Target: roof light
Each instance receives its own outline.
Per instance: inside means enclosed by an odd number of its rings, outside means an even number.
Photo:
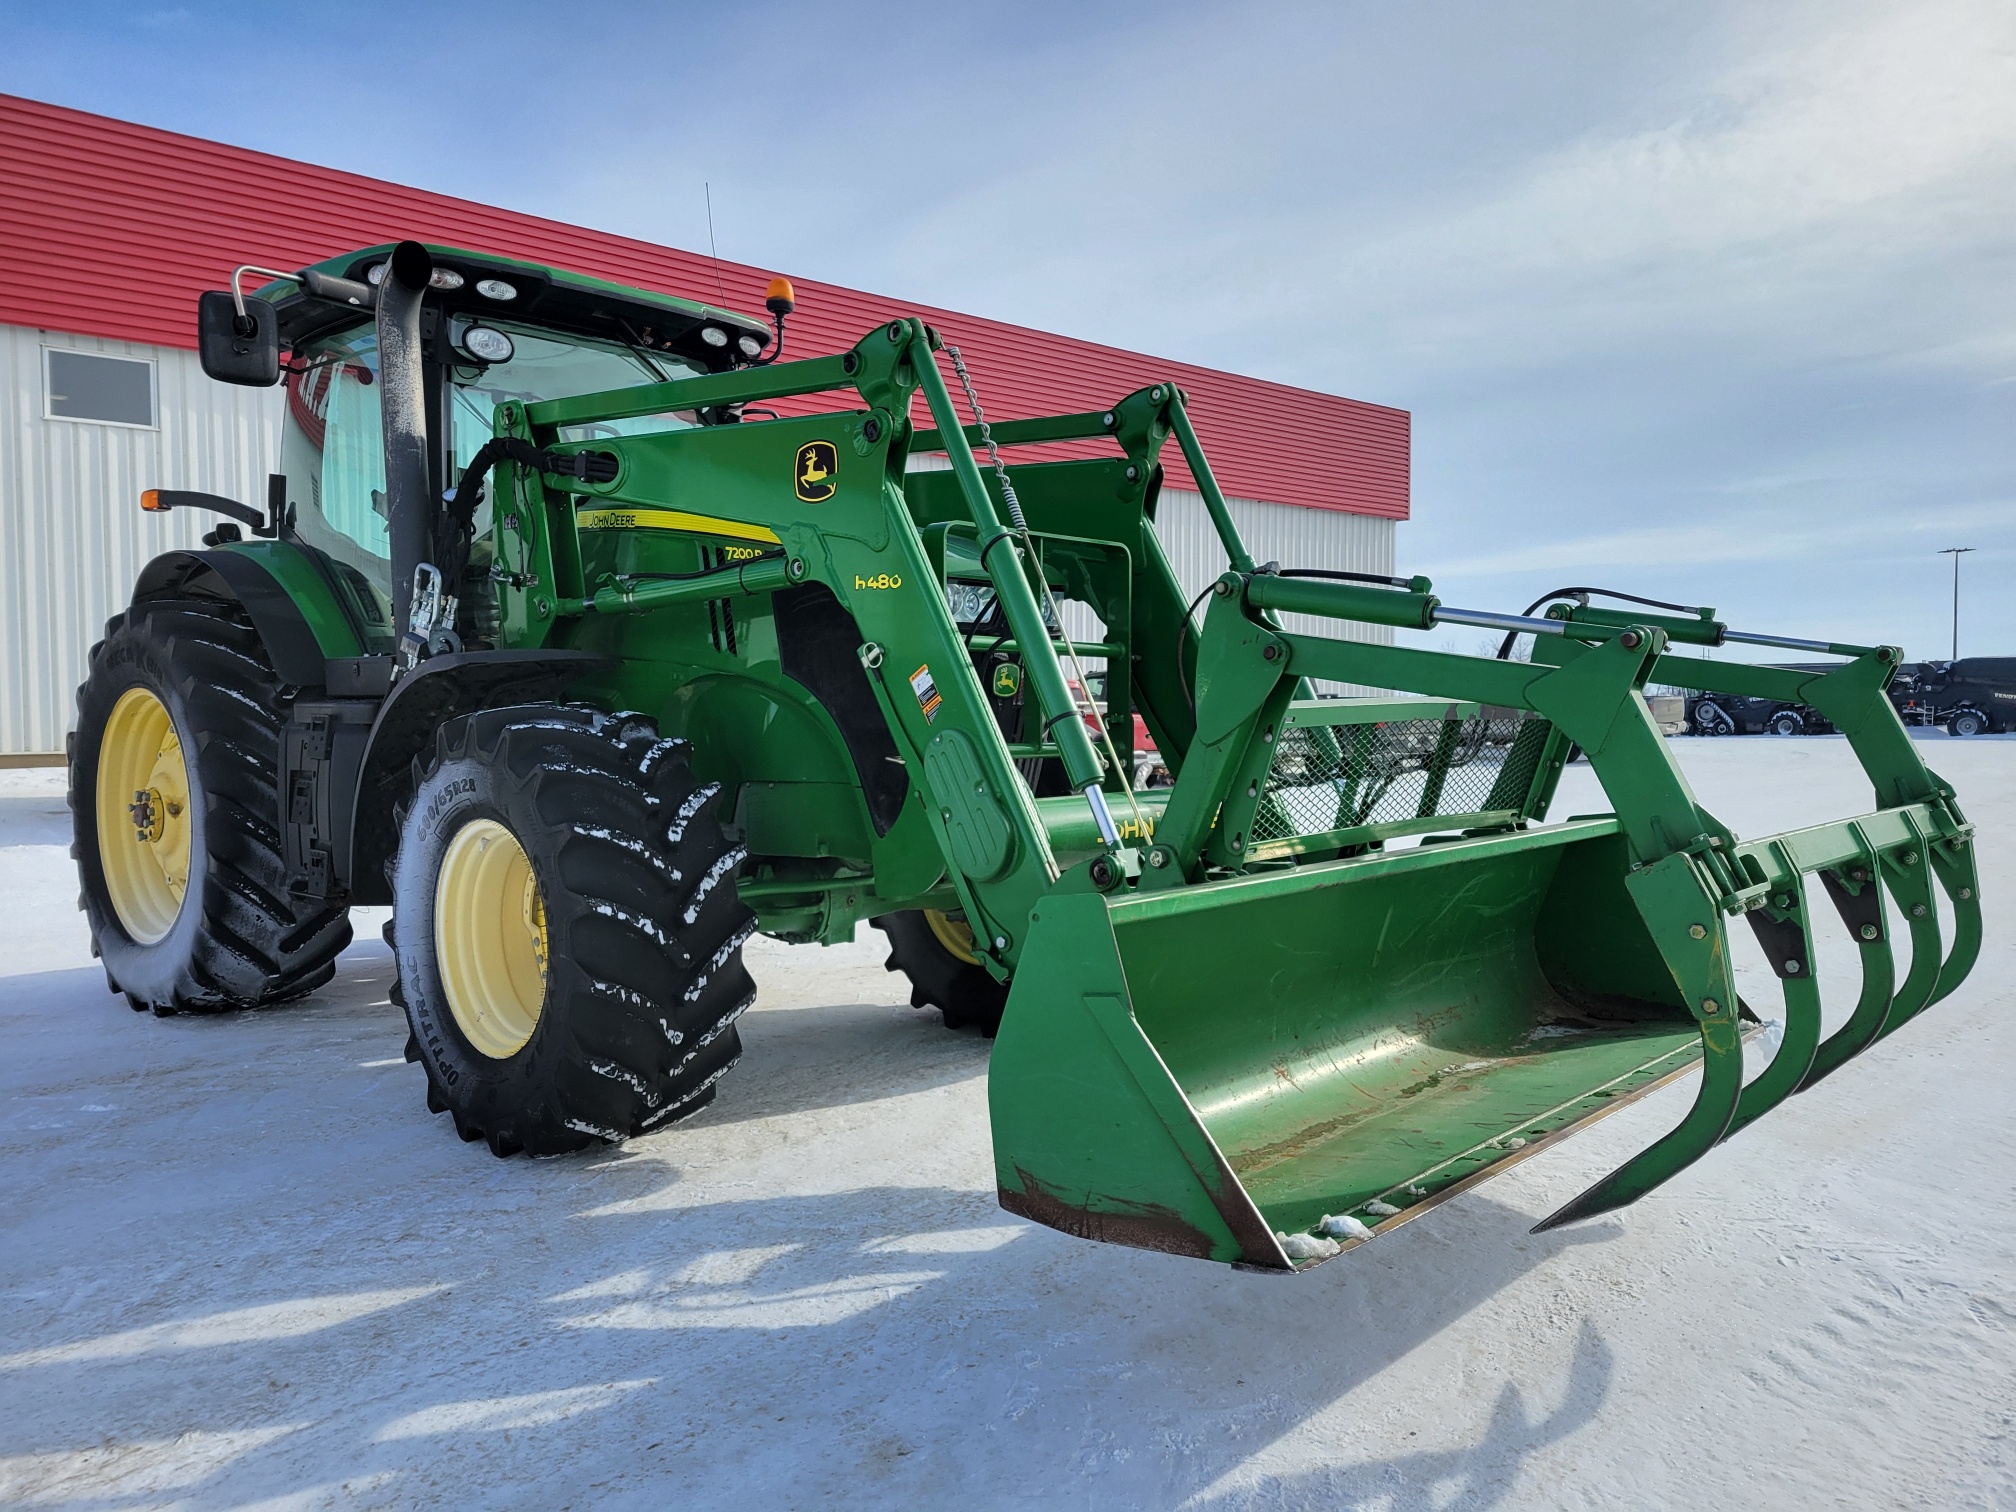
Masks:
[[[432,270],[429,281],[431,288],[441,291],[453,291],[463,287],[466,280],[462,274],[451,269],[437,267]],[[386,265],[382,262],[372,264],[366,269],[365,276],[368,283],[374,286],[381,286],[384,279]]]
[[[716,348],[727,347],[729,339],[727,333],[719,328],[712,326],[705,326],[701,328],[700,335],[705,343]]]
[[[759,337],[746,333],[739,336],[737,340],[738,348],[744,356],[753,358],[759,355],[763,349],[765,342]]]
[[[765,306],[773,315],[782,316],[792,313],[795,308],[795,291],[789,279],[779,276],[770,280],[766,293]]]
[[[487,278],[479,281],[475,286],[478,293],[489,299],[501,302],[514,300],[519,293],[515,286],[501,279]]]
[[[141,493],[141,507],[144,512],[167,512],[169,506],[161,502],[160,497],[161,489],[147,489]]]

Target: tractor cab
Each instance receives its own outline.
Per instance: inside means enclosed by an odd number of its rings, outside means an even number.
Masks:
[[[494,409],[502,402],[530,403],[730,370],[760,359],[776,338],[761,321],[690,301],[648,294],[506,259],[437,247],[421,328],[430,494],[443,499],[492,433]],[[285,396],[279,465],[294,538],[319,553],[361,638],[373,654],[394,649],[393,580],[375,297],[390,249],[381,246],[326,261],[256,291],[275,314]],[[739,421],[739,410],[726,406],[623,419],[571,428],[565,439],[585,440]],[[495,533],[487,500],[470,521],[469,566],[479,576],[491,566]],[[473,645],[495,639],[487,604],[470,595],[457,630]]]

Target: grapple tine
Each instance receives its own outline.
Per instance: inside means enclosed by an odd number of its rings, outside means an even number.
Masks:
[[[1801,876],[1780,844],[1772,847],[1772,856],[1783,869],[1784,883],[1774,891],[1766,906],[1747,913],[1750,925],[1775,974],[1781,980],[1785,1017],[1783,1035],[1771,1063],[1742,1089],[1735,1113],[1724,1136],[1725,1140],[1794,1093],[1811,1068],[1820,1043],[1821,1003]]]
[[[1932,869],[1926,858],[1927,845],[1921,834],[1913,844],[1881,854],[1882,880],[1905,917],[1912,945],[1912,960],[1906,977],[1895,993],[1878,1039],[1889,1036],[1926,1007],[1942,971],[1941,935],[1932,892]]]
[[[1820,879],[1860,953],[1864,981],[1856,1006],[1846,1023],[1821,1044],[1812,1065],[1796,1090],[1809,1088],[1879,1038],[1889,1011],[1895,980],[1895,969],[1884,923],[1874,851],[1863,838],[1863,855],[1845,876],[1834,867],[1820,871]]]
[[[1736,1109],[1742,1089],[1741,1041],[1733,1012],[1702,1024],[1703,1076],[1695,1104],[1679,1126],[1535,1226],[1531,1232],[1539,1233],[1627,1206],[1699,1159],[1721,1140]]]
[[[1929,1001],[1936,1004],[1952,992],[1969,974],[1979,954],[1983,936],[1982,917],[1971,835],[1964,834],[1927,846],[1932,866],[1953,911],[1954,940]]]
[[[1694,1105],[1677,1127],[1535,1226],[1536,1234],[1624,1207],[1656,1188],[1711,1150],[1725,1136],[1743,1091],[1743,1064],[1735,995],[1724,929],[1711,892],[1688,855],[1677,853],[1631,872],[1626,885],[1700,1029],[1703,1075]]]

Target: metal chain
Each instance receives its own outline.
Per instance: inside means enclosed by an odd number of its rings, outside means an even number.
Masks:
[[[948,342],[944,348],[960,381],[993,470],[997,478],[1014,527],[1037,570],[1036,574],[1045,602],[1072,667],[1079,695],[1084,698],[1086,707],[1079,709],[1076,694],[1072,700],[1078,713],[1090,712],[1107,757],[1119,775],[1142,844],[1149,842],[1149,827],[1137,800],[1128,765],[1121,761],[1106,722],[1091,699],[1087,676],[1064,623],[1007,470],[959,348]],[[1110,704],[1114,667],[1109,659],[1107,671]],[[1131,668],[1122,670],[1131,678]]]

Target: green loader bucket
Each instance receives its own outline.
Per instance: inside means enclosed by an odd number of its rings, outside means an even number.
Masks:
[[[1696,1065],[1703,1039],[1625,887],[1624,841],[1614,820],[1589,820],[1523,833],[1457,841],[1144,896],[1060,895],[1041,903],[994,1054],[990,1091],[1001,1200],[1006,1208],[1076,1235],[1279,1269],[1292,1263],[1277,1234],[1305,1234],[1329,1215],[1350,1215],[1369,1227],[1401,1220]]]

